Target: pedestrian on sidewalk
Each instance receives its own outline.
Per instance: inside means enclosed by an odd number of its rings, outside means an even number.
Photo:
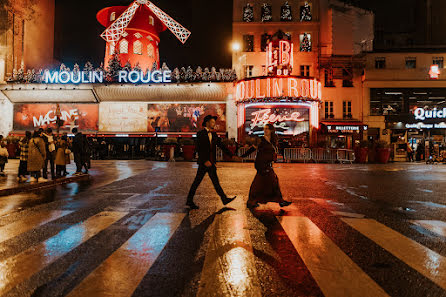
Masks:
[[[84,169],[85,167],[85,173],[88,173],[88,171],[91,167],[91,145],[86,135],[84,133],[83,137],[83,141],[82,158],[82,165]]]
[[[79,175],[82,174],[83,161],[82,158],[84,146],[83,142],[84,142],[83,136],[81,132],[79,132],[77,128],[73,128],[72,133],[75,134],[74,139],[73,137],[72,149],[74,156],[74,161],[76,165],[76,170],[75,175]]]
[[[46,158],[44,162],[43,177],[48,180],[48,163],[50,164],[50,168],[51,178],[54,179],[55,177],[55,162],[54,164],[56,151],[55,140],[55,136],[54,136],[51,128],[47,128],[46,132],[45,130],[44,132],[42,128],[42,137],[45,143],[46,154]]]
[[[31,136],[32,136],[30,131],[26,131],[25,136],[19,143],[20,147],[20,160],[18,172],[18,180],[19,182],[23,182],[27,180],[28,171],[27,168],[28,157],[29,143],[30,139],[31,141]]]
[[[9,154],[7,148],[6,149],[6,144],[4,141],[0,141],[0,175],[1,177],[5,177],[6,176],[4,172],[5,166],[5,165],[8,161]]]
[[[66,165],[69,164],[70,156],[71,152],[68,147],[68,140],[66,135],[63,135],[59,141],[57,143],[57,149],[55,161],[56,167],[56,178],[60,178],[65,175],[66,169]],[[67,155],[68,157],[68,164],[67,161]]]
[[[205,128],[197,133],[197,141],[198,163],[199,165],[195,179],[190,189],[187,199],[186,205],[190,207],[190,209],[198,209],[199,207],[194,203],[193,199],[197,189],[207,172],[216,191],[220,197],[224,205],[226,205],[234,200],[236,196],[229,198],[224,192],[219,182],[216,165],[216,147],[218,146],[222,149],[224,153],[230,156],[235,160],[239,160],[239,157],[234,156],[230,150],[222,143],[221,139],[214,130],[217,118],[216,116],[207,115],[203,121],[203,127]]]
[[[28,161],[27,168],[30,173],[31,177],[30,182],[43,182],[48,180],[41,177],[41,172],[44,167],[44,163],[46,159],[46,154],[45,141],[40,137],[41,133],[39,131],[35,131],[32,138],[29,143],[28,154]]]

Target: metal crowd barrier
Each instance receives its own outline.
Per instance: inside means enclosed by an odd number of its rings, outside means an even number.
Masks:
[[[312,151],[312,157],[313,161],[317,163],[321,162],[322,163],[333,163],[337,161],[337,150],[335,149],[315,148]]]
[[[218,162],[223,161],[223,154],[224,154],[222,150],[218,147],[217,146],[216,155],[216,161]]]
[[[247,160],[252,161],[254,161],[256,157],[256,151],[254,151],[254,152],[247,156],[248,157],[243,158],[243,161]],[[238,153],[239,157],[240,156],[247,152],[250,148],[251,147],[241,147],[243,148],[239,148]]]
[[[337,160],[341,163],[350,163],[352,164],[355,160],[355,154],[353,150],[339,149],[337,152]]]
[[[307,148],[285,148],[284,151],[284,158],[287,163],[294,161],[302,162],[303,161],[304,163],[308,162],[312,160],[312,153],[311,149]]]

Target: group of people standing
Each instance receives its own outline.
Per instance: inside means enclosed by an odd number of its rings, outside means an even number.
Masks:
[[[71,131],[76,135],[71,139],[66,132],[60,135],[55,135],[51,128],[44,129],[40,128],[32,133],[26,130],[25,136],[19,141],[20,151],[20,160],[17,178],[19,182],[24,182],[28,180],[28,174],[30,177],[30,182],[43,182],[48,181],[50,173],[52,179],[62,178],[68,175],[66,165],[70,164],[73,157],[76,166],[76,170],[75,175],[82,174],[83,168],[87,174],[90,167],[90,160],[91,150],[90,145],[85,135],[84,135],[75,128]],[[1,171],[0,175],[4,175],[3,170],[7,161],[8,155],[4,142],[0,139],[0,167]]]

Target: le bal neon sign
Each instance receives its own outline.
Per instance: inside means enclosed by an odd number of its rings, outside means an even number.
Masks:
[[[271,41],[268,45],[267,50],[267,67],[269,75],[290,75],[292,71],[293,65],[293,45],[291,41],[285,40],[275,41],[276,42]]]
[[[276,97],[283,97],[306,98],[316,100],[321,100],[322,96],[322,83],[315,79],[303,79],[295,77],[264,77],[260,78],[241,81],[236,84],[236,101],[243,101],[253,99],[258,99]]]

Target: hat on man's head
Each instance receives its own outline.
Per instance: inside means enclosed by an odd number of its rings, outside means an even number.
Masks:
[[[205,116],[205,117],[203,121],[202,126],[205,127],[207,122],[211,120],[212,119],[217,120],[218,117],[216,116],[209,115]]]

